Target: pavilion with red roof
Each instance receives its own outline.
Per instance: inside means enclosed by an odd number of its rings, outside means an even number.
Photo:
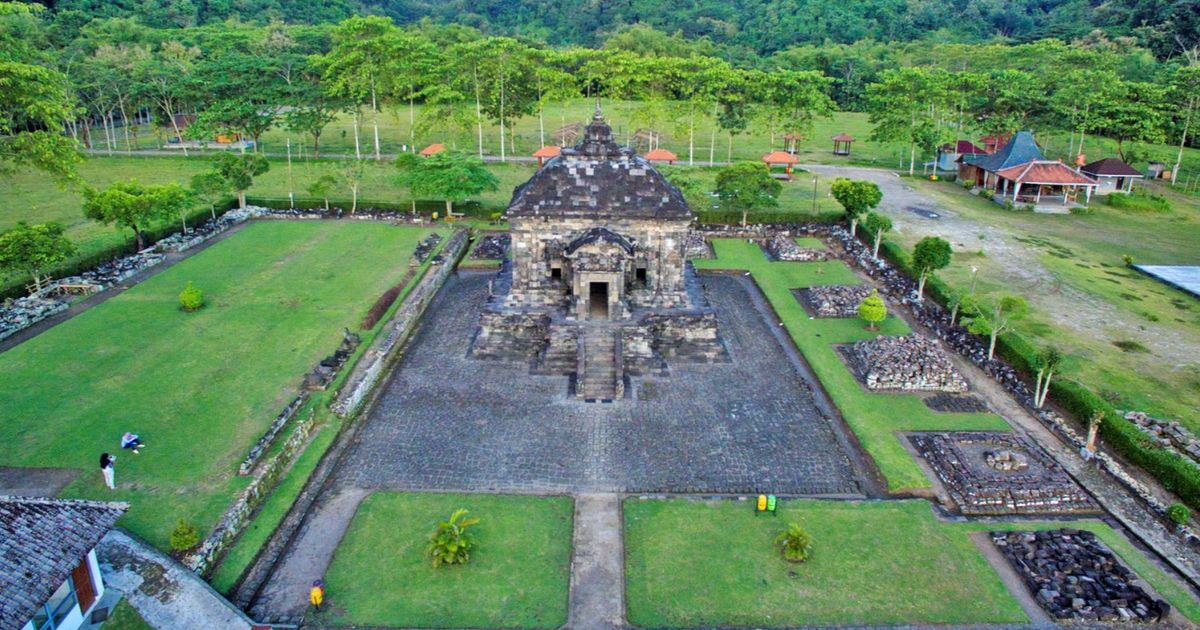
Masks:
[[[1079,202],[1079,192],[1083,192],[1085,206],[1098,185],[1097,180],[1076,171],[1059,161],[1045,159],[1029,131],[1020,131],[995,153],[962,156],[959,161],[958,177],[960,181],[969,181],[980,187],[994,191],[993,199],[999,203],[1028,204],[1039,205],[1056,202],[1064,207]]]
[[[851,136],[843,132],[842,132],[832,138],[833,142],[833,155],[850,156],[851,144],[856,140]]]
[[[446,149],[445,145],[440,143],[434,143],[429,145],[420,151],[419,156],[426,157],[445,151]]]
[[[650,162],[673,164],[678,158],[676,154],[666,149],[660,147],[649,151],[643,157]]]
[[[793,166],[799,162],[798,158],[794,155],[785,151],[777,150],[764,155],[762,159],[770,168],[778,165],[782,165],[786,168],[784,174],[778,176],[787,179],[791,179],[792,175]]]
[[[544,165],[545,160],[551,159],[560,155],[561,153],[561,147],[556,145],[547,145],[540,148],[531,155],[537,159],[539,168]]]

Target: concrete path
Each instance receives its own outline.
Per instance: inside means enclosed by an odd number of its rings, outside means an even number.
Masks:
[[[160,630],[207,629],[238,630],[251,630],[254,623],[222,597],[197,575],[161,552],[119,530],[113,530],[107,534],[98,547],[97,552],[105,582],[110,587],[119,590],[149,625]]]
[[[292,542],[272,570],[270,577],[257,595],[249,612],[262,623],[297,624],[301,622],[308,608],[308,592],[314,580],[323,578],[335,552],[362,500],[370,494],[369,490],[344,486],[336,492],[320,497],[298,532],[292,538]]]
[[[623,628],[625,624],[621,496],[616,494],[583,494],[575,496],[574,535],[574,550],[570,588],[568,626],[574,630]]]

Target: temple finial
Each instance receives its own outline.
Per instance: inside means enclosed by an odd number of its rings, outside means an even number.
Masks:
[[[595,109],[593,119],[597,121],[603,120],[603,116],[601,110],[600,98],[597,93],[595,104]]]

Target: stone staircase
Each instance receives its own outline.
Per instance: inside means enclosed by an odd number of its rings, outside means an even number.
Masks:
[[[617,337],[620,329],[606,326],[588,325],[581,329],[578,342],[576,381],[576,397],[585,400],[615,400],[622,398],[624,389],[623,372],[618,355],[619,351]]]

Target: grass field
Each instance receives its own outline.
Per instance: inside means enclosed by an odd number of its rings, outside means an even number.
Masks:
[[[1064,523],[940,523],[927,502],[922,500],[867,502],[803,500],[783,501],[777,517],[756,516],[750,501],[630,500],[624,502],[628,616],[632,623],[643,627],[844,625],[1024,623],[1028,618],[968,537],[971,532],[1001,529],[1045,529],[1063,527]],[[1175,607],[1192,619],[1200,619],[1200,606],[1187,589],[1159,569],[1113,529],[1097,521],[1071,521],[1070,526],[1092,530]],[[793,521],[801,524],[812,536],[811,556],[803,565],[784,562],[772,539]]]
[[[9,446],[0,457],[0,465],[76,468],[82,473],[64,492],[64,496],[129,500],[133,505],[121,524],[162,548],[177,519],[189,520],[206,533],[248,479],[234,475],[238,462],[290,397],[306,371],[338,345],[343,327],[357,328],[369,305],[404,275],[411,252],[426,230],[374,224],[334,224],[314,222],[252,223],[240,233],[155,276],[120,295],[0,355],[0,418],[0,438]],[[117,492],[105,490],[95,464],[102,451],[118,452],[120,434],[128,429],[140,433],[149,446],[139,455],[120,453],[116,468]],[[188,280],[204,290],[209,305],[196,314],[179,312],[177,295]]]
[[[791,289],[830,284],[861,284],[856,275],[841,261],[805,263],[768,261],[758,245],[737,239],[717,239],[713,242],[716,259],[693,261],[699,269],[748,270],[785,325],[791,336],[862,445],[875,461],[892,491],[929,487],[929,482],[896,436],[896,432],[926,430],[1009,430],[1008,426],[1001,417],[985,413],[965,414],[933,412],[915,395],[884,393],[866,393],[835,351],[834,345],[872,338],[876,334],[902,335],[909,332],[907,325],[898,318],[890,317],[882,323],[878,333],[865,330],[864,324],[856,319],[811,319],[791,293]]]
[[[326,573],[327,607],[312,620],[320,625],[449,628],[501,627],[510,628],[556,628],[566,622],[573,513],[572,499],[565,497],[400,493],[377,492],[362,502]],[[428,537],[438,523],[460,507],[481,521],[470,529],[477,544],[467,565],[432,567],[425,550]]]
[[[107,621],[104,622],[103,626],[104,630],[152,630],[152,628],[127,601],[123,600],[115,606]]]
[[[1200,204],[1156,187],[1173,201],[1169,212],[1129,212],[1094,200],[1092,215],[1047,215],[1005,211],[997,205],[974,196],[955,185],[914,180],[912,184],[979,226],[979,235],[958,235],[955,262],[938,275],[962,292],[970,289],[972,265],[979,269],[977,290],[981,293],[1019,292],[1031,302],[1031,316],[1016,324],[1016,330],[1039,346],[1056,345],[1069,356],[1066,374],[1111,399],[1118,408],[1138,409],[1183,422],[1200,431],[1200,361],[1193,350],[1200,347],[1200,300],[1124,266],[1123,255],[1145,264],[1200,264]],[[1014,269],[1007,261],[978,254],[988,243],[980,237],[997,229],[1036,255],[1026,269]],[[910,231],[891,236],[908,250],[924,234]],[[1028,274],[1039,264],[1047,273],[1033,281]],[[1110,308],[1112,314],[1089,305],[1089,301]]]

